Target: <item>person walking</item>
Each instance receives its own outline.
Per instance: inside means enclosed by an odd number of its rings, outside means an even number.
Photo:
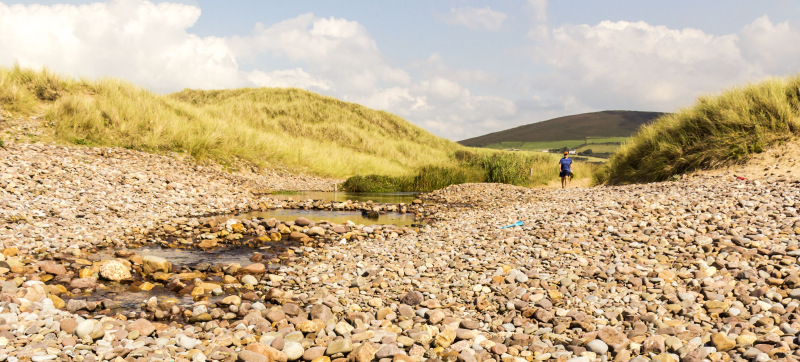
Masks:
[[[559,175],[561,178],[562,189],[569,186],[569,181],[572,177],[573,173],[573,160],[569,158],[569,152],[564,150],[564,155],[562,159],[559,160],[558,165],[559,171]]]

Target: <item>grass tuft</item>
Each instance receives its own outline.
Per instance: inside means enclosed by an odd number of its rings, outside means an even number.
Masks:
[[[609,161],[598,170],[593,177],[596,183],[623,184],[629,183],[663,181],[673,176],[702,169],[711,169],[745,162],[754,154],[762,152],[776,143],[788,140],[800,134],[800,75],[786,79],[770,79],[763,82],[729,90],[717,96],[706,96],[699,98],[695,105],[678,113],[664,116],[653,123],[642,128],[629,142],[625,143]]]

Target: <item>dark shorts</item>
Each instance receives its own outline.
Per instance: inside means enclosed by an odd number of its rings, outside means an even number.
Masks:
[[[560,177],[564,177],[571,176],[572,173],[569,171],[561,171],[560,173]]]

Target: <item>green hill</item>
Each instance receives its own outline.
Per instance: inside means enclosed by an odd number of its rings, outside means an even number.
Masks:
[[[601,137],[605,138],[618,137],[629,137],[643,125],[665,114],[656,112],[620,111],[602,111],[562,117],[521,126],[457,142],[463,145],[474,147],[488,147],[506,142],[544,142],[574,140],[583,140],[588,137]]]
[[[241,163],[310,173],[323,176],[344,177],[360,174],[406,175],[423,166],[445,164],[453,161],[453,154],[464,147],[450,141],[437,137],[395,115],[298,89],[263,88],[202,91],[188,90],[168,95],[159,95],[117,79],[77,80],[44,71],[15,68],[0,68],[0,108],[16,116],[41,116],[52,131],[55,141],[82,145],[115,146],[152,152],[185,152],[199,160],[208,159],[235,167]]]

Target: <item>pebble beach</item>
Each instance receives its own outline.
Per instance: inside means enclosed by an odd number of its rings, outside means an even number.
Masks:
[[[490,184],[457,185],[423,195],[412,204],[382,205],[313,201],[291,205],[270,198],[267,190],[331,190],[337,180],[272,171],[228,173],[219,167],[123,149],[9,143],[0,155],[0,361],[427,361],[749,361],[800,361],[800,242],[800,181],[778,174],[753,180],[728,173],[687,175],[678,181],[624,186],[553,189]],[[232,219],[221,223],[208,216],[276,207],[413,212],[421,222],[413,226],[335,224],[317,220]],[[150,245],[203,249],[247,241],[267,246],[289,240],[273,254],[256,248],[246,264],[217,264],[212,258],[197,266],[175,266],[169,259],[150,255],[133,246]],[[122,311],[113,299],[75,299],[75,295],[119,287],[146,291],[155,286],[172,292],[148,298],[135,308]],[[191,303],[179,303],[179,296],[189,296]],[[522,226],[501,228],[521,220]]]

